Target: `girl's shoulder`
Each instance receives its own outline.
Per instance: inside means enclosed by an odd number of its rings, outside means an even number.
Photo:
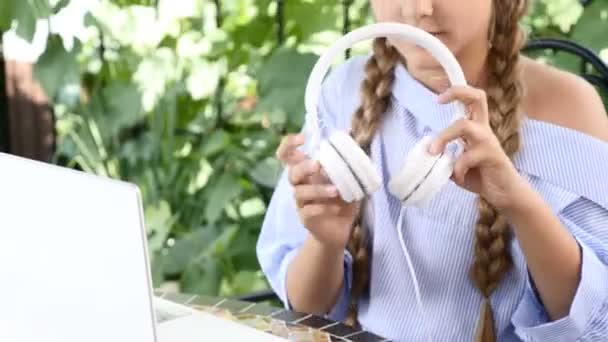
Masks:
[[[598,92],[591,84],[581,77],[570,72],[558,69],[552,66],[540,63],[528,58],[523,58],[522,62],[525,91],[523,103],[524,112],[532,119],[553,124],[578,131],[604,141],[608,142],[608,116]]]
[[[605,171],[608,167],[608,117],[598,92],[585,80],[573,74],[524,58],[523,62],[525,91],[523,110],[527,114],[522,125],[523,147],[513,160],[517,168],[533,178],[538,186],[553,194],[561,193],[560,197],[567,202],[566,198],[574,196],[584,197],[608,209],[608,185],[605,181]]]

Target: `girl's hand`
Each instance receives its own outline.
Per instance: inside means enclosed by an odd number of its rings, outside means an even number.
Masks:
[[[467,190],[478,194],[499,209],[504,209],[516,203],[518,194],[525,185],[525,181],[519,174],[502,148],[490,125],[486,93],[482,90],[466,86],[453,86],[439,97],[439,103],[447,103],[458,99],[469,108],[470,118],[458,120],[442,132],[437,137],[430,146],[429,152],[435,155],[444,149],[446,145],[455,139],[461,138],[464,143],[464,153],[456,160],[452,179],[456,184]]]
[[[330,183],[326,175],[321,168],[319,162],[311,159],[296,148],[304,143],[304,138],[302,134],[285,136],[276,152],[276,156],[284,165],[289,167],[288,178],[294,189],[294,196],[300,219],[303,224],[318,241],[324,245],[339,250],[345,249],[349,239],[352,226],[359,209],[359,203],[347,203],[341,199],[335,186]]]

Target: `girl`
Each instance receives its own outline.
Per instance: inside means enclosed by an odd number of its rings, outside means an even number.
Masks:
[[[608,165],[608,120],[599,96],[584,80],[519,55],[525,40],[518,23],[527,10],[527,0],[371,0],[376,20],[408,23],[435,35],[455,54],[471,87],[450,87],[440,65],[424,50],[398,41],[375,39],[371,57],[353,57],[333,71],[324,83],[319,109],[325,135],[333,129],[349,130],[358,143],[370,155],[383,179],[383,187],[361,203],[348,204],[340,200],[335,187],[328,183],[322,169],[299,148],[306,140],[302,134],[285,137],[277,151],[277,157],[290,168],[281,177],[267,211],[257,248],[260,263],[273,288],[288,308],[360,324],[365,329],[394,340],[415,341],[425,339],[429,331],[435,341],[600,341],[608,337],[608,188],[605,176]],[[426,134],[436,134],[428,150],[437,154],[451,141],[460,137],[465,141],[465,151],[457,161],[451,181],[425,208],[404,207],[389,192],[387,183],[400,166],[409,149]],[[399,240],[399,226],[420,282],[424,313],[418,311],[413,285]],[[463,101],[469,109],[469,118],[450,124],[453,100]]]

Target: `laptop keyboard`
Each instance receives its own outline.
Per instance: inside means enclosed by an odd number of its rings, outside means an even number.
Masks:
[[[156,322],[158,323],[162,323],[166,321],[172,320],[181,317],[188,315],[177,315],[159,309],[155,309],[156,317]]]
[[[193,309],[189,308],[189,307],[165,300],[158,297],[154,297],[153,300],[156,319],[156,323],[161,323],[181,317],[187,316],[193,313]]]

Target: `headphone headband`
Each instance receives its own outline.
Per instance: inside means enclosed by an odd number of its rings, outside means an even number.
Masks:
[[[374,38],[392,36],[415,44],[427,50],[440,64],[445,70],[452,85],[467,85],[463,72],[455,57],[451,52],[439,39],[425,31],[410,25],[399,23],[389,23],[385,22],[368,25],[349,32],[334,43],[322,54],[313,68],[308,80],[305,95],[306,118],[313,142],[313,148],[317,147],[320,137],[317,108],[322,83],[325,75],[331,66],[332,62],[337,56],[356,43]],[[465,107],[461,102],[456,102],[456,110],[455,119],[463,117],[465,112]]]

